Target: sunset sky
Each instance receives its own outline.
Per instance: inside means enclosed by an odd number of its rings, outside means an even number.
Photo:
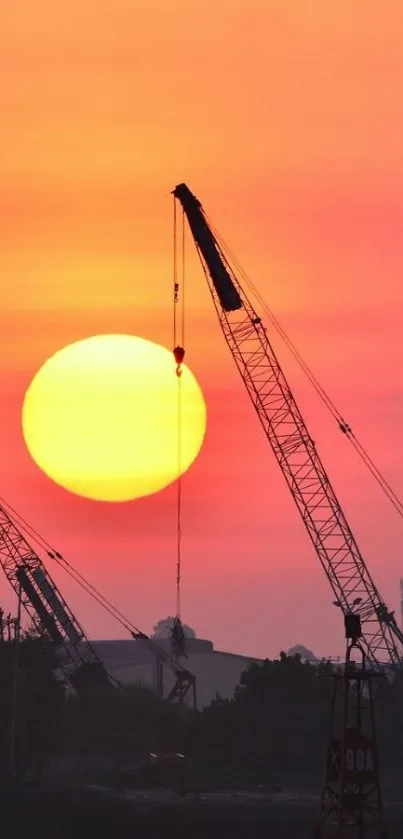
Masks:
[[[403,189],[403,4],[365,0],[222,0],[213,4],[181,0],[72,0],[64,5],[46,0],[21,0],[3,9],[0,31],[2,126],[0,137],[0,247],[1,277],[0,380],[2,396],[2,433],[0,439],[1,495],[144,631],[175,609],[175,488],[129,504],[110,505],[79,498],[52,483],[32,462],[21,436],[21,408],[26,389],[43,361],[68,343],[99,333],[130,333],[172,347],[172,188],[186,181],[310,366],[398,494],[403,495],[402,421]],[[342,653],[343,631],[331,592],[223,339],[189,233],[186,268],[186,360],[204,391],[209,416],[205,447],[183,481],[183,620],[221,649],[264,657],[301,642],[323,656]],[[307,383],[276,335],[273,341],[370,570],[390,608],[398,609],[398,583],[403,571],[403,524]],[[121,629],[59,570],[47,565],[91,638],[125,637]],[[14,610],[14,600],[5,578],[0,581],[0,603]]]

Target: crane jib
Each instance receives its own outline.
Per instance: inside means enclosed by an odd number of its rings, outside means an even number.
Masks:
[[[373,665],[381,667],[385,655],[389,665],[403,664],[402,648],[403,635],[393,615],[386,607],[367,567],[308,429],[267,333],[266,328],[236,276],[199,202],[184,183],[175,188],[174,194],[180,201],[189,224],[213,300],[222,332],[262,427],[282,472],[332,590],[334,605],[340,607],[345,616],[353,614],[359,616],[362,624],[363,640],[367,654]]]
[[[174,197],[179,200],[185,213],[195,241],[199,247],[208,268],[222,307],[227,313],[242,308],[242,301],[229,273],[226,268],[219,251],[217,243],[205,219],[201,204],[189,189],[185,183],[176,186],[173,192]]]

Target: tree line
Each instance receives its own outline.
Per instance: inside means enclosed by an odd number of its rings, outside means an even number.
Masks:
[[[117,763],[127,763],[152,752],[183,752],[196,767],[204,768],[207,777],[250,778],[259,783],[275,779],[319,777],[323,774],[329,725],[330,705],[323,677],[332,673],[332,664],[323,662],[315,666],[302,660],[300,656],[282,653],[278,659],[251,665],[243,674],[231,699],[216,698],[207,708],[197,713],[162,701],[151,689],[134,685],[125,691],[112,691],[66,698],[64,686],[54,676],[55,656],[41,639],[27,636],[19,643],[17,710],[13,705],[15,698],[15,641],[0,642],[0,764],[5,773],[10,766],[13,708],[16,712],[15,741],[15,764],[22,774],[29,769],[40,774],[41,767],[54,755],[78,755],[109,758]],[[392,683],[384,682],[376,700],[376,713],[381,764],[385,772],[400,772],[403,741],[403,674],[399,672]]]

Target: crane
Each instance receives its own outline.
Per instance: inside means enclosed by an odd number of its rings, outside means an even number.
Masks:
[[[78,692],[91,686],[108,687],[110,683],[105,669],[92,646],[86,637],[83,629],[69,608],[37,553],[29,543],[4,506],[0,506],[0,562],[6,576],[36,630],[50,640],[56,651],[58,663],[64,676]]]
[[[403,633],[398,625],[393,612],[388,609],[378,590],[366,565],[296,401],[268,336],[267,330],[242,287],[217,237],[214,233],[200,202],[185,183],[179,183],[173,191],[173,196],[181,205],[189,226],[208,284],[223,335],[306,528],[335,597],[334,603],[347,615],[356,614],[360,617],[363,635],[362,641],[369,659],[376,668],[385,660],[391,665],[402,664],[401,646],[403,642]]]
[[[82,627],[70,609],[47,570],[39,554],[30,544],[16,520],[8,511],[5,505],[0,504],[0,564],[7,578],[36,629],[50,640],[56,651],[59,666],[65,678],[77,692],[92,688],[110,688],[115,680],[109,675]],[[158,688],[163,693],[162,676],[164,664],[172,670],[175,679],[174,684],[167,697],[169,701],[182,703],[189,691],[193,691],[193,703],[196,707],[196,680],[192,673],[177,662],[162,648],[126,618],[81,575],[67,561],[60,553],[52,548],[47,550],[48,557],[60,565],[131,634],[134,639],[144,641],[157,660]],[[42,546],[52,547],[40,538]],[[31,531],[36,533],[32,527],[28,526]]]

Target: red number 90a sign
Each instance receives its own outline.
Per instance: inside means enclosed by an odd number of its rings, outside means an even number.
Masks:
[[[374,762],[373,752],[371,748],[347,748],[345,752],[345,767],[348,772],[373,772],[375,767]]]
[[[344,766],[345,780],[352,781],[371,782],[375,777],[375,757],[374,744],[372,740],[355,731],[347,732],[345,744],[344,757]]]
[[[376,754],[374,741],[355,729],[349,729],[346,733],[344,744],[344,754],[342,760],[343,745],[340,739],[335,739],[331,741],[328,748],[327,763],[327,778],[331,781],[339,781],[342,774],[346,783],[374,783],[377,777],[376,768]]]

